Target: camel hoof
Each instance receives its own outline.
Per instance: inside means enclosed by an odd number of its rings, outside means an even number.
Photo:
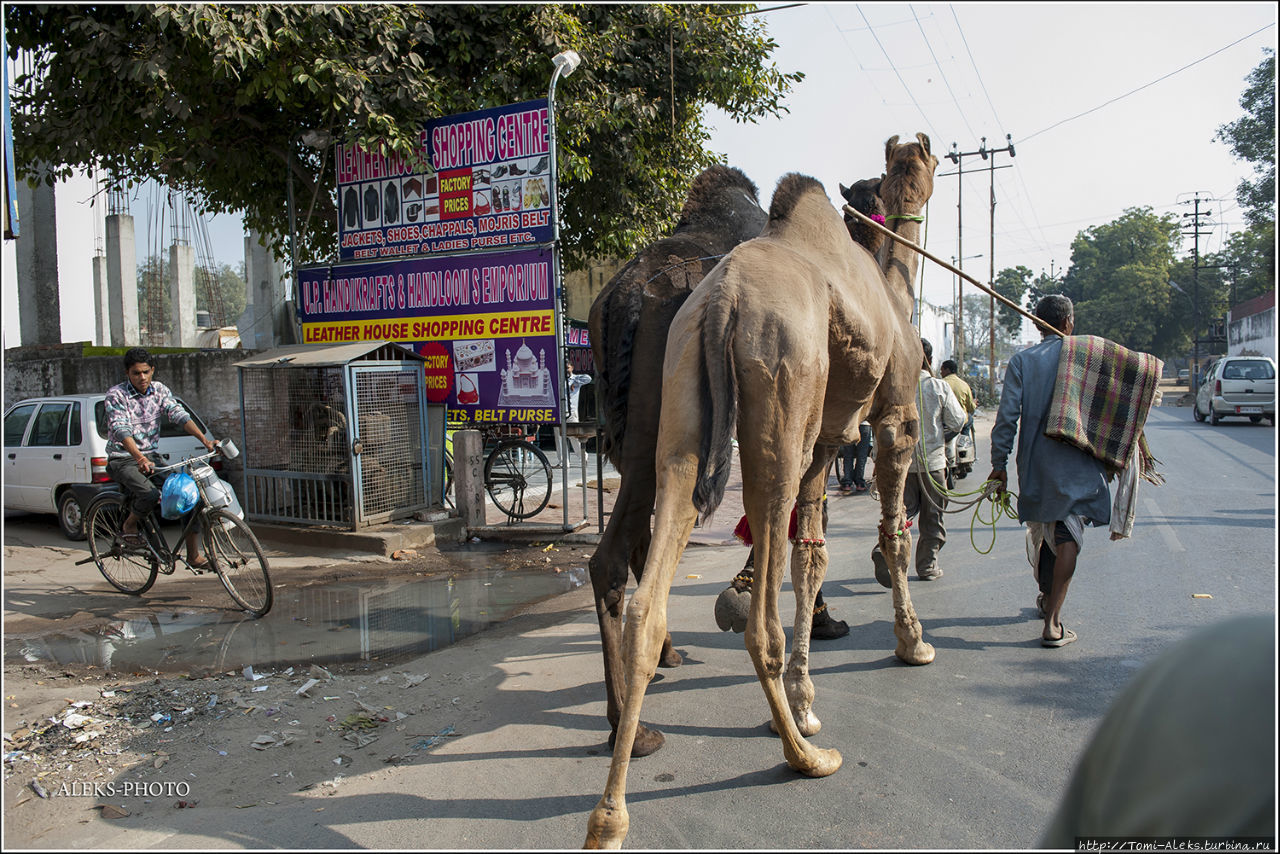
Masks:
[[[631,758],[640,758],[654,753],[664,745],[665,737],[660,731],[648,728],[638,723],[636,734],[632,745]],[[610,733],[608,742],[611,750],[615,748],[616,736],[616,730]]]
[[[910,646],[900,643],[895,651],[896,656],[905,663],[913,665],[927,665],[933,661],[936,653],[934,647],[928,643],[920,641]]]
[[[838,750],[832,749],[813,748],[810,755],[810,762],[808,767],[802,767],[794,769],[806,776],[816,778],[828,776],[834,773],[842,766],[843,760]]]
[[[751,596],[750,589],[743,591],[734,586],[729,586],[719,594],[714,606],[714,614],[716,623],[721,631],[733,631],[737,633],[742,633],[746,627],[751,604]]]
[[[792,711],[793,719],[801,735],[807,738],[817,734],[821,730],[822,724],[820,720],[810,710],[800,717],[797,717]],[[772,718],[769,718],[768,725],[770,731],[776,735],[778,731]]]
[[[662,652],[659,661],[659,666],[665,668],[673,668],[681,666],[684,660],[681,654],[673,647],[666,647]]]
[[[584,849],[620,849],[629,828],[629,818],[625,807],[611,808],[602,800],[589,816],[587,836],[583,846]]]

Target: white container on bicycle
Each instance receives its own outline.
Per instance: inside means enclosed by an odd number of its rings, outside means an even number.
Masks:
[[[209,505],[214,508],[225,508],[240,519],[244,519],[244,514],[231,485],[220,479],[215,471],[209,466],[205,464],[197,464],[190,469],[192,476],[204,489]]]

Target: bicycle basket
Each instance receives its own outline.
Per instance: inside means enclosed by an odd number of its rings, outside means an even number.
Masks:
[[[160,503],[161,515],[166,519],[173,520],[177,519],[195,507],[199,500],[199,491],[193,478],[185,473],[179,472],[170,475],[165,481],[161,493]]]

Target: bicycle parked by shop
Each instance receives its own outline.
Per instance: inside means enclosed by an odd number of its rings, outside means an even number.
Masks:
[[[106,580],[120,592],[138,596],[151,588],[159,574],[173,575],[179,563],[195,575],[215,573],[235,603],[257,618],[266,614],[274,603],[268,563],[259,542],[246,523],[231,509],[233,497],[228,486],[222,482],[207,461],[220,454],[232,459],[237,453],[231,443],[224,441],[211,453],[191,457],[173,465],[155,468],[154,475],[182,471],[193,477],[200,499],[183,518],[176,538],[170,545],[159,524],[159,507],[139,525],[140,540],[126,537],[121,527],[129,512],[123,495],[114,484],[106,487],[86,503],[85,527],[91,555],[76,565],[94,562]],[[203,546],[208,564],[194,567],[182,556],[184,539],[200,522]]]
[[[499,424],[477,424],[484,440],[484,487],[496,506],[512,521],[534,517],[546,507],[551,493],[551,466],[546,456],[536,445],[538,428],[534,426]],[[451,506],[455,506],[452,443],[453,431],[446,432],[445,454],[445,501]]]

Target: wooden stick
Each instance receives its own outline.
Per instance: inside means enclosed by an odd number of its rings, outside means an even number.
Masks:
[[[901,236],[889,228],[848,205],[843,205],[843,211],[856,217],[861,221],[957,275],[997,299],[1003,304],[1013,309],[1039,326],[1064,337],[1065,334],[1045,321],[1031,314],[1015,303],[998,293],[991,287],[980,282],[966,274],[961,270],[935,256],[923,248]]]

